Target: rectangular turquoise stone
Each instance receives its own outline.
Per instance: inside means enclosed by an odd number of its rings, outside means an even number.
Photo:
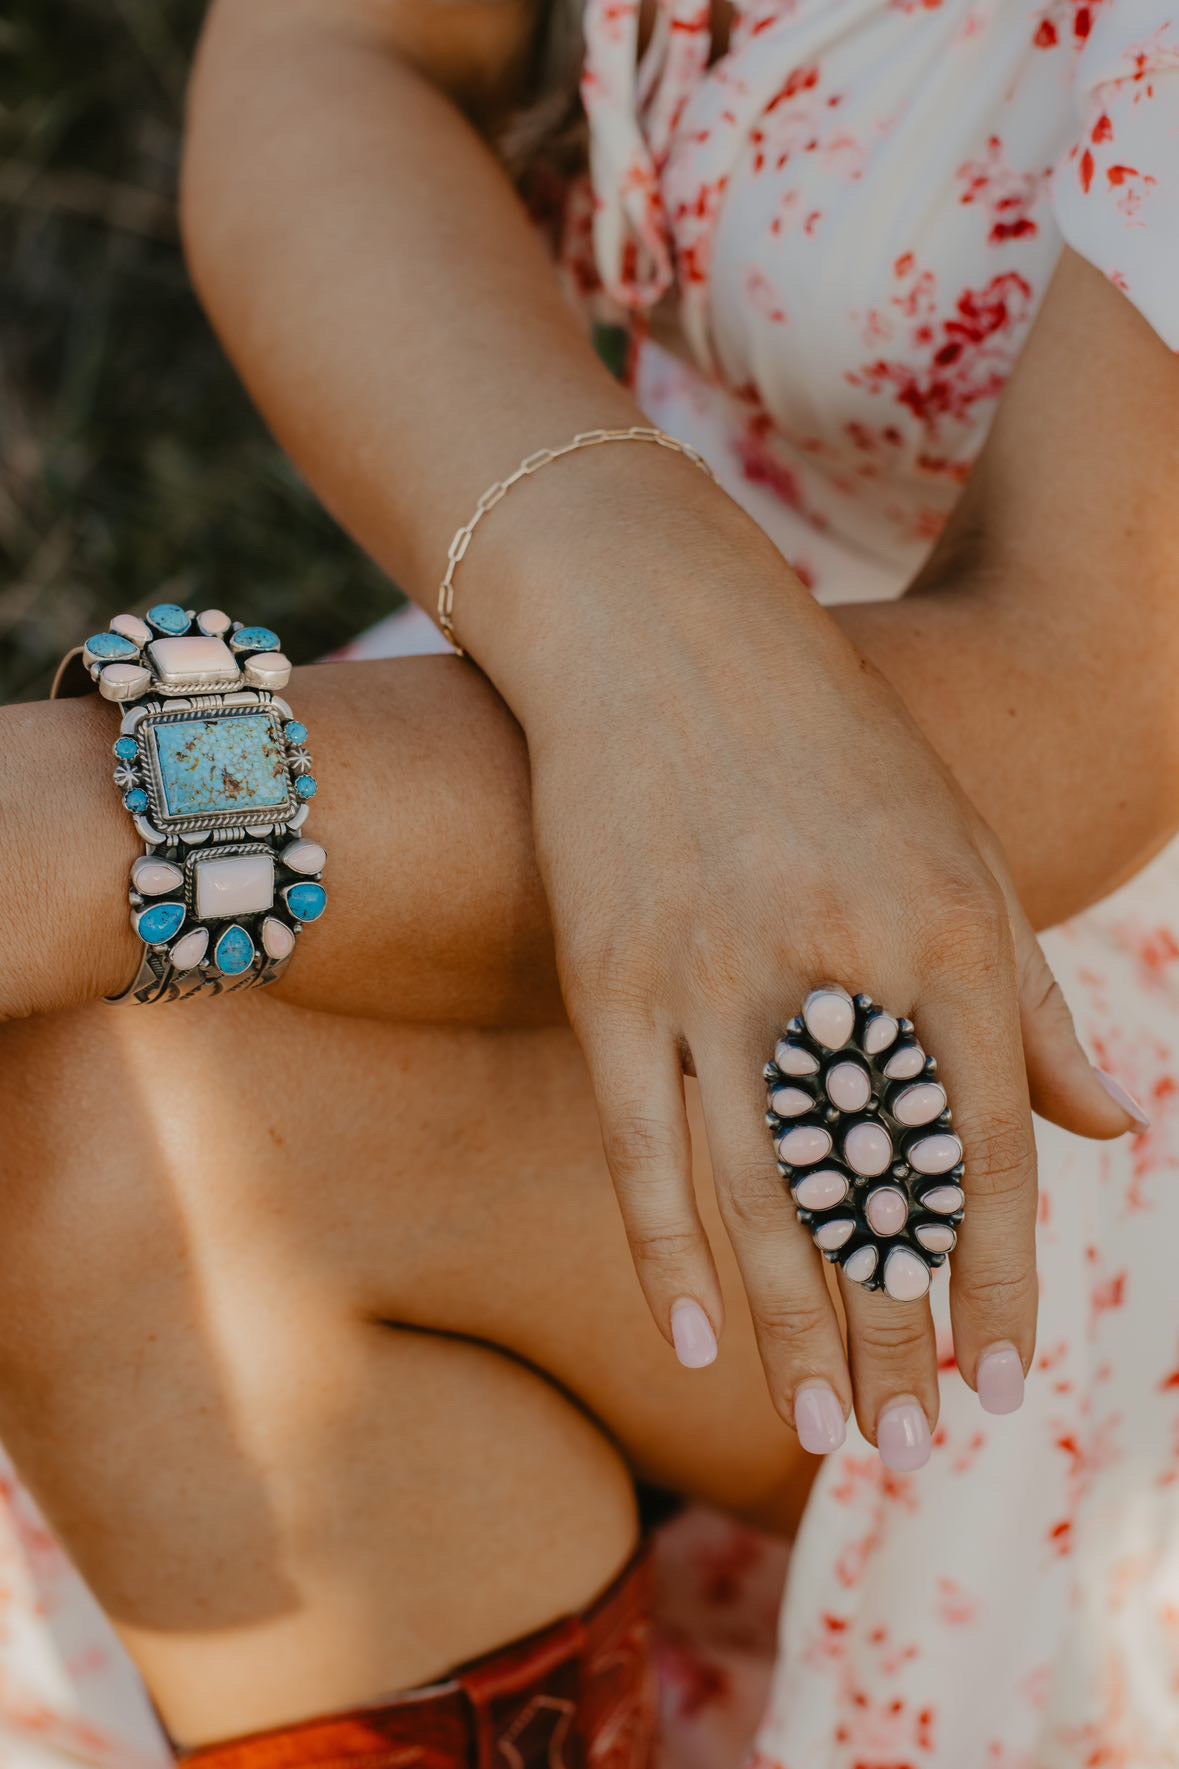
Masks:
[[[252,714],[194,717],[153,726],[149,734],[155,750],[167,817],[176,818],[239,814],[286,806],[290,793],[290,781],[282,742],[268,714]]]

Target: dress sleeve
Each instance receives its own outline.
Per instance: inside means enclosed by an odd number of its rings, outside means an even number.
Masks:
[[[1103,4],[1077,9],[1093,21],[1075,68],[1079,133],[1055,167],[1053,185],[1056,216],[1066,243],[1105,274],[1130,299],[1172,350],[1179,350],[1179,9],[1174,0],[1104,0]]]

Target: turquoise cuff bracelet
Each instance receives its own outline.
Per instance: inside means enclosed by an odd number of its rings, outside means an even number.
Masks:
[[[142,617],[121,614],[64,659],[52,692],[56,698],[96,690],[122,709],[113,779],[145,847],[130,874],[131,925],[145,947],[139,968],[129,987],[110,1001],[147,1003],[268,985],[283,975],[302,929],[322,917],[328,900],[321,879],[327,855],[303,830],[317,786],[306,745],[308,733],[281,695],[292,670],[272,630],[231,621],[221,610],[193,611],[162,603]]]

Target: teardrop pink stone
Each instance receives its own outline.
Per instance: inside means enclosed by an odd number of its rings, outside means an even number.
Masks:
[[[877,1250],[874,1246],[867,1245],[859,1248],[849,1256],[843,1265],[844,1274],[852,1282],[863,1283],[870,1279],[875,1271],[878,1257]]]
[[[816,1230],[813,1238],[817,1246],[824,1250],[835,1250],[844,1245],[854,1232],[854,1223],[846,1218],[835,1221],[824,1223]]]
[[[770,1104],[774,1112],[783,1117],[797,1117],[813,1109],[814,1103],[810,1095],[801,1089],[790,1086],[776,1088],[770,1097]]]
[[[959,1187],[951,1185],[937,1187],[923,1195],[921,1202],[922,1208],[941,1214],[951,1214],[963,1207],[965,1196]]]
[[[866,1025],[863,1037],[863,1048],[869,1056],[878,1056],[896,1039],[898,1029],[896,1020],[892,1016],[885,1013],[879,1013],[870,1019]]]
[[[884,1073],[889,1079],[896,1080],[914,1079],[923,1072],[925,1061],[925,1053],[919,1045],[903,1046],[894,1053],[884,1065]]]
[[[781,1073],[794,1076],[815,1074],[819,1067],[819,1062],[815,1055],[803,1046],[787,1040],[780,1040],[775,1048],[774,1059]]]
[[[888,1295],[897,1300],[915,1300],[924,1295],[930,1287],[931,1275],[926,1263],[907,1248],[897,1247],[890,1252],[884,1268],[884,1287]]]
[[[925,1224],[915,1230],[916,1237],[920,1244],[931,1252],[949,1252],[956,1243],[956,1234],[949,1225],[937,1224]]]
[[[874,1232],[883,1237],[895,1236],[904,1228],[908,1215],[908,1204],[904,1195],[897,1188],[885,1187],[873,1191],[867,1200],[866,1211],[867,1219]]]
[[[841,1048],[846,1044],[854,1028],[855,1012],[853,1004],[846,992],[829,988],[812,991],[804,1004],[803,1015],[804,1022],[812,1037],[826,1048],[833,1050]]]

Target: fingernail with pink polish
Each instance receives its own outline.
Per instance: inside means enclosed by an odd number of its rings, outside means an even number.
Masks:
[[[1016,1411],[1023,1403],[1025,1381],[1022,1363],[1018,1350],[1008,1341],[991,1347],[982,1354],[977,1367],[976,1386],[980,1404],[987,1413],[1000,1415]]]
[[[877,1420],[877,1446],[882,1461],[887,1468],[898,1473],[912,1472],[925,1465],[931,1454],[931,1436],[928,1421],[922,1408],[915,1398],[905,1396],[889,1402]]]
[[[717,1357],[718,1347],[715,1333],[706,1313],[697,1302],[690,1299],[680,1299],[671,1308],[671,1327],[674,1346],[679,1362],[688,1369],[700,1369],[711,1365]]]
[[[1106,1092],[1140,1129],[1145,1130],[1151,1128],[1151,1120],[1137,1100],[1111,1075],[1096,1065],[1092,1065],[1094,1073]]]
[[[846,1424],[842,1407],[832,1388],[824,1380],[804,1383],[796,1392],[793,1407],[795,1428],[803,1449],[815,1455],[829,1454],[842,1446],[846,1438]]]

